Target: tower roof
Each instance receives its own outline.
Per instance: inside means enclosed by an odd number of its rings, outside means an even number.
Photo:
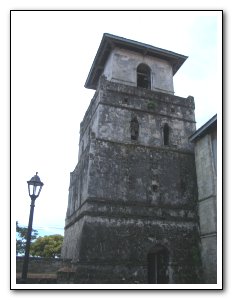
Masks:
[[[108,33],[104,33],[98,50],[95,57],[88,75],[85,85],[85,88],[96,89],[97,87],[98,80],[104,69],[107,60],[109,55],[114,48],[118,47],[129,50],[146,55],[159,58],[167,61],[171,63],[173,71],[173,75],[176,73],[187,58],[188,57],[174,52],[163,49],[139,42],[121,37],[113,35]]]

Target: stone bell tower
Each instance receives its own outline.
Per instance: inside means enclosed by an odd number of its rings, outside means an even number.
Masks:
[[[195,130],[194,101],[193,97],[183,98],[174,95],[173,77],[188,57],[173,52],[109,34],[104,34],[84,87],[96,90],[95,94],[80,126],[79,162],[70,176],[69,198],[66,218],[64,242],[61,256],[71,262],[69,272],[61,272],[59,277],[62,282],[83,283],[200,283],[198,222],[196,210],[197,193],[196,189],[195,168],[193,145],[187,139]]]

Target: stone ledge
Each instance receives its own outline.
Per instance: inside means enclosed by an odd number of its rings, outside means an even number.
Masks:
[[[138,88],[139,87],[130,86],[122,84],[109,81],[102,77],[100,81],[99,90],[113,91],[114,92],[128,94],[132,95],[136,95],[140,97],[152,99],[157,99],[164,102],[176,104],[195,109],[194,100],[194,98],[190,96],[186,98],[181,97],[161,92],[151,90]]]
[[[142,221],[155,222],[161,222],[165,221],[168,224],[177,223],[177,222],[185,224],[196,224],[197,220],[197,218],[191,218],[171,217],[163,216],[159,217],[159,216],[138,215],[128,214],[129,215],[124,214],[110,213],[97,212],[89,211],[84,211],[72,219],[69,223],[66,224],[65,229],[69,228],[71,226],[75,223],[82,218],[87,216],[111,219],[132,220]]]

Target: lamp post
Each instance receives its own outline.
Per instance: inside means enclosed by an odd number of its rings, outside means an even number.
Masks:
[[[29,219],[28,227],[26,244],[25,251],[23,266],[22,275],[22,283],[26,283],[28,270],[29,256],[30,248],[31,236],[32,228],[33,218],[35,203],[36,198],[38,197],[40,193],[43,186],[43,183],[41,182],[37,172],[36,171],[36,175],[31,178],[31,180],[27,181],[28,185],[28,189],[29,195],[31,199],[31,205]]]

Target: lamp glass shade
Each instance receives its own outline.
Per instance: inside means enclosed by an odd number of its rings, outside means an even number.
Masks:
[[[35,197],[36,199],[39,195],[41,191],[43,184],[40,180],[39,176],[38,176],[36,172],[36,175],[31,178],[31,180],[27,181],[28,185],[28,190],[30,198],[31,197]]]

